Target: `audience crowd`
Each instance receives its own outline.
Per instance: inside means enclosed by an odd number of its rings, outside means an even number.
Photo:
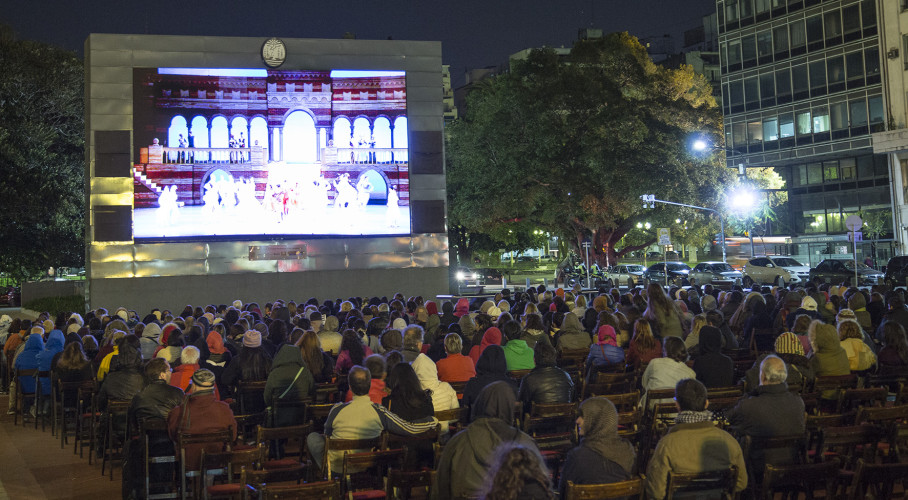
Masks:
[[[804,287],[720,290],[712,287],[667,290],[657,284],[620,293],[617,289],[590,291],[539,288],[516,293],[505,290],[491,298],[440,302],[404,296],[273,302],[188,306],[179,311],[153,309],[142,315],[125,308],[40,316],[36,321],[0,318],[4,385],[11,394],[8,412],[36,418],[50,411],[28,399],[18,408],[16,392],[50,394],[51,379],[15,378],[15,370],[39,369],[64,382],[96,381],[98,410],[104,413],[110,401],[131,401],[128,423],[157,418],[166,423],[171,442],[181,434],[231,429],[236,438],[241,385],[255,381],[266,384],[262,399],[243,402],[243,413],[266,412],[269,426],[302,424],[302,409],[274,413],[276,402],[313,399],[320,384],[339,383],[340,396],[325,420],[324,432],[309,435],[306,447],[316,467],[339,471],[342,454],[324,450],[326,437],[345,439],[375,438],[384,431],[411,437],[440,426],[443,436],[431,498],[556,498],[568,483],[591,484],[624,481],[644,472],[647,496],[663,499],[669,472],[698,472],[737,466],[736,490],[761,477],[766,455],[744,456],[739,440],[746,436],[763,438],[804,433],[805,405],[797,391],[820,376],[862,373],[886,367],[908,367],[908,311],[902,291],[881,292],[809,283]],[[607,397],[582,397],[581,380],[594,381],[602,372],[640,372],[641,407],[673,400],[677,411],[674,424],[648,454],[627,440],[618,420],[618,409]],[[555,484],[535,438],[515,425],[515,404],[525,415],[534,405],[577,402],[576,447],[567,452]],[[728,425],[716,426],[717,416],[710,411],[707,390],[742,385],[746,396],[724,416]],[[127,459],[124,494],[139,495],[142,469]],[[750,370],[737,375],[732,353],[747,349],[759,354]],[[470,412],[463,422],[437,421],[435,413],[467,406]],[[586,355],[573,374],[561,364],[562,356],[580,351]],[[647,400],[647,391],[674,389],[674,399]],[[186,455],[195,467],[201,447]]]

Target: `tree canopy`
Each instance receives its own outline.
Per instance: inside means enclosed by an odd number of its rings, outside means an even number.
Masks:
[[[711,207],[718,206],[723,187],[732,177],[716,155],[694,156],[687,146],[695,135],[721,145],[721,117],[708,82],[688,66],[670,70],[653,64],[644,47],[628,33],[612,33],[601,39],[577,42],[565,61],[548,49],[532,51],[526,60],[513,63],[511,72],[481,82],[467,97],[467,115],[450,126],[447,152],[450,224],[503,241],[516,230],[540,229],[567,238],[576,247],[584,238],[591,237],[597,260],[604,263],[606,251],[612,264],[623,254],[655,241],[655,229],[638,244],[617,249],[620,240],[640,222],[649,221],[653,227],[673,227],[675,219],[717,223],[700,212],[661,205],[644,210],[639,195],[656,194],[656,198]]]
[[[84,261],[84,128],[83,107],[84,93],[83,62],[73,53],[35,42],[16,40],[9,28],[0,26],[0,124],[0,164],[3,175],[0,185],[0,198],[3,208],[0,212],[0,270],[17,279],[35,277],[50,266],[81,266]]]

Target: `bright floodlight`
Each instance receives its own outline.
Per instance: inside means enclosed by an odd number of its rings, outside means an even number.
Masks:
[[[707,145],[705,141],[698,139],[693,142],[692,147],[695,151],[704,151],[707,147]]]
[[[754,207],[756,199],[753,191],[745,187],[740,187],[732,193],[730,197],[731,207],[736,210],[743,211],[748,211]]]

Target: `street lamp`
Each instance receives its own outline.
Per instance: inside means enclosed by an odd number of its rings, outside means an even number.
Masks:
[[[654,195],[645,194],[640,196],[644,203],[644,208],[653,208],[655,203],[659,203],[690,208],[707,211],[716,214],[719,219],[720,225],[720,238],[722,241],[722,261],[727,262],[726,241],[724,230],[724,221],[721,213],[717,210],[709,208],[687,204],[656,199]]]

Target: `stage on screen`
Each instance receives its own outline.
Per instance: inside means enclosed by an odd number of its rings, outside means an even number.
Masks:
[[[135,240],[200,239],[211,237],[354,235],[410,235],[406,77],[403,71],[288,71],[252,69],[134,68],[135,89],[133,143],[135,148],[133,233]]]

